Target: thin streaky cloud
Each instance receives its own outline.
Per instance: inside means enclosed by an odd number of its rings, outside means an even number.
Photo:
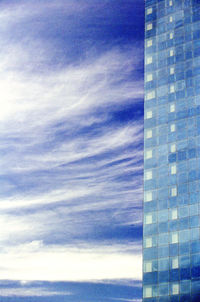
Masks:
[[[59,291],[52,291],[47,288],[40,287],[39,289],[38,287],[34,288],[35,287],[27,288],[23,287],[19,288],[2,288],[1,286],[0,293],[0,297],[43,297],[62,296],[66,296],[73,295],[69,292]]]
[[[129,35],[125,37],[119,33],[119,25],[115,24],[117,19],[127,27],[134,18],[127,19],[128,6],[133,5],[130,0],[121,8],[113,1],[59,1],[1,1],[0,58],[1,111],[0,116],[0,218],[1,300],[24,298],[33,297],[37,301],[43,298],[77,301],[77,292],[85,283],[111,286],[135,288],[136,295],[109,295],[122,301],[137,301],[133,299],[141,290],[141,248],[142,216],[141,212],[143,153],[143,81],[142,72],[143,56],[141,52],[142,44]],[[54,281],[74,282],[77,289],[76,293],[68,287],[64,290],[44,283],[49,280],[53,285]],[[11,285],[3,286],[5,278],[10,282],[22,280],[20,286]],[[136,1],[134,7],[138,12],[140,3]],[[102,301],[98,298],[89,300],[97,302]],[[109,29],[113,27],[114,39]],[[36,285],[36,280],[41,280],[40,284]]]

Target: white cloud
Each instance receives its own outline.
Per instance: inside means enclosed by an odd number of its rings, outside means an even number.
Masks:
[[[1,11],[0,12],[0,20],[2,24],[1,30],[8,30],[8,26],[15,24],[19,22],[25,21],[36,16],[41,16],[48,13],[57,11],[62,10],[65,14],[65,16],[69,16],[72,14],[83,13],[88,11],[88,9],[94,5],[87,2],[82,1],[82,2],[75,0],[69,0],[65,1],[59,0],[53,0],[46,2],[47,1],[42,2],[37,0],[29,0],[29,2],[21,0],[14,3],[6,3],[6,5],[3,3],[0,4]]]
[[[9,199],[4,198],[0,199],[1,203],[0,204],[0,210],[7,209],[12,209],[24,207],[30,207],[35,205],[39,205],[48,204],[59,202],[64,200],[66,204],[68,200],[72,201],[77,198],[83,197],[93,193],[92,189],[84,187],[82,188],[77,189],[79,190],[72,190],[68,189],[64,190],[65,189],[59,190],[53,190],[45,194],[44,194],[26,197],[20,196],[16,196]]]
[[[99,119],[106,119],[107,110],[107,106],[115,106],[115,104],[129,103],[131,98],[136,100],[142,96],[143,91],[141,82],[136,83],[128,88],[127,84],[120,84],[114,83],[119,81],[119,75],[123,74],[129,65],[131,65],[130,59],[126,60],[127,55],[116,50],[112,50],[93,62],[82,63],[82,66],[74,67],[69,67],[65,70],[49,75],[40,76],[36,75],[23,76],[15,68],[11,74],[3,68],[2,73],[0,67],[0,75],[1,93],[0,104],[1,108],[0,117],[1,122],[0,135],[13,141],[4,139],[1,144],[4,149],[11,147],[11,143],[14,152],[5,152],[5,153],[0,163],[1,171],[8,171],[12,172],[25,171],[56,167],[61,164],[100,154],[107,151],[116,149],[130,143],[132,138],[136,143],[142,140],[142,124],[134,124],[122,127],[120,129],[106,128],[100,133],[98,137],[88,137],[85,141],[85,136],[77,138],[76,136],[70,137],[67,141],[55,146],[45,152],[40,152],[41,144],[47,143],[51,143],[54,138],[56,129],[52,129],[53,125],[60,121],[65,122],[65,128],[58,130],[70,134],[84,126],[92,126],[97,120],[94,114],[98,107],[104,107],[105,116]],[[23,53],[13,55],[18,63],[22,65]],[[5,60],[0,55],[1,63]],[[121,61],[125,63],[121,67]],[[112,74],[117,74],[116,78]],[[31,151],[36,148],[36,152]],[[36,147],[38,146],[38,153]]]
[[[129,82],[123,83],[118,83],[124,75],[125,71],[128,79],[128,75],[127,68],[134,62],[130,58],[130,51],[123,53],[116,49],[113,49],[104,54],[97,59],[84,62],[79,66],[68,66],[65,70],[54,72],[53,74],[45,75],[31,74],[25,76],[16,68],[15,64],[21,66],[26,55],[26,48],[16,53],[16,45],[13,45],[13,55],[1,53],[0,56],[1,60],[0,69],[0,82],[2,86],[0,103],[1,107],[0,121],[8,121],[12,124],[10,130],[20,130],[23,133],[27,133],[27,130],[34,129],[34,126],[41,127],[51,122],[58,120],[73,120],[77,123],[81,115],[89,112],[100,106],[107,106],[109,105],[130,102],[130,98],[135,99],[143,97],[143,83],[140,81],[133,83]],[[13,129],[12,126],[15,122],[22,122],[21,127],[17,129]],[[8,64],[11,64],[12,72],[6,70]],[[31,60],[32,55],[31,52],[29,55]],[[12,56],[16,62],[12,62]],[[23,126],[26,122],[26,127]],[[133,49],[132,51],[138,51]]]
[[[143,126],[141,120],[125,125],[109,125],[110,112],[121,106],[137,103],[143,96],[143,80],[131,81],[133,73],[137,74],[137,68],[140,58],[137,48],[131,47],[125,51],[115,47],[95,57],[88,52],[88,57],[79,64],[69,65],[56,70],[47,70],[41,73],[36,70],[47,63],[53,48],[50,42],[34,39],[31,35],[15,43],[12,39],[12,27],[38,13],[32,1],[33,12],[25,3],[15,11],[12,6],[0,12],[0,18],[3,22],[0,56],[0,134],[1,138],[0,147],[1,154],[0,163],[1,176],[5,183],[1,186],[0,207],[0,240],[2,247],[0,254],[1,279],[65,281],[118,280],[130,278],[137,280],[141,280],[141,267],[140,242],[135,243],[131,251],[127,249],[126,244],[107,246],[101,243],[97,246],[90,246],[89,242],[85,242],[85,246],[71,247],[73,237],[78,238],[79,243],[85,240],[87,232],[89,236],[94,228],[108,224],[113,219],[117,225],[134,224],[141,224],[141,207],[140,202],[142,194],[140,173],[142,166],[142,149],[139,145],[143,137]],[[64,243],[56,246],[42,243],[54,236],[69,241],[68,246]],[[84,127],[94,127],[98,124],[96,134],[84,132]],[[23,294],[20,289],[13,289],[9,294],[14,295]],[[135,206],[134,213],[130,214],[126,208]],[[123,180],[123,175],[132,174],[129,180]],[[48,293],[44,287],[40,294],[44,295]],[[79,9],[76,2],[71,10]],[[132,143],[132,150],[124,151]],[[4,289],[2,295],[6,296],[9,292]],[[101,215],[104,210],[113,213]],[[32,294],[36,295],[36,289],[32,288]],[[23,295],[31,294],[27,289]],[[54,0],[50,6],[57,5]],[[60,139],[58,134],[59,130],[62,134]],[[78,135],[82,130],[84,135]],[[106,151],[110,156],[105,156]],[[100,157],[92,161],[96,156]]]
[[[96,246],[88,248],[79,247],[75,248],[63,246],[42,246],[40,242],[36,242],[8,249],[5,253],[0,253],[1,261],[1,279],[24,280],[36,280],[40,281],[44,280],[49,281],[87,281],[94,280],[98,281],[109,279],[115,280],[130,278],[134,280],[141,280],[141,260],[140,247],[134,246],[132,247],[135,252],[124,251],[124,246],[116,245],[110,246]]]
[[[61,143],[55,148],[48,150],[45,154],[41,154],[35,153],[36,154],[25,153],[24,156],[23,161],[14,163],[9,168],[14,172],[21,172],[32,171],[40,169],[49,168],[53,168],[57,167],[62,164],[68,164],[75,161],[94,156],[102,154],[105,152],[111,152],[121,147],[125,147],[130,144],[131,140],[134,140],[136,144],[142,139],[143,135],[143,129],[142,125],[133,124],[133,125],[121,127],[120,129],[107,129],[106,134],[104,132],[97,137],[87,138],[84,136],[79,138],[73,137],[68,141]],[[138,161],[138,157],[142,158],[143,151],[139,150],[133,153],[132,157]],[[88,165],[91,165],[89,161]]]

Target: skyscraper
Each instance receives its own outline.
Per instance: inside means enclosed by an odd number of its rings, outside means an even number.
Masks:
[[[144,181],[144,236],[143,259],[143,302],[177,302],[200,301],[200,0],[146,0],[145,5],[145,120]]]

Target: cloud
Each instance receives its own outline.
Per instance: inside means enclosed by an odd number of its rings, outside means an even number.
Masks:
[[[69,281],[88,281],[92,280],[99,281],[109,279],[115,280],[117,279],[130,278],[133,280],[141,280],[141,256],[139,247],[129,247],[136,251],[134,254],[128,251],[124,252],[124,246],[97,246],[90,248],[84,248],[80,247],[76,248],[72,247],[58,246],[51,247],[42,246],[40,242],[32,242],[32,243],[8,249],[5,253],[1,253],[1,264],[2,279],[23,280]]]
[[[66,296],[71,295],[71,293],[62,291],[63,292],[57,291],[52,291],[46,288],[41,287],[39,288],[33,288],[35,287],[27,288],[23,287],[19,288],[3,288],[1,287],[0,293],[0,297],[36,297],[61,296]]]
[[[115,49],[110,51],[91,63],[83,62],[81,66],[69,67],[64,71],[56,72],[52,75],[44,75],[38,80],[35,74],[31,74],[29,79],[24,78],[15,70],[14,82],[4,83],[4,87],[2,100],[6,101],[6,106],[2,105],[1,115],[3,128],[1,128],[3,154],[1,162],[2,177],[8,180],[4,188],[5,192],[1,199],[0,208],[5,214],[4,218],[15,224],[19,222],[21,231],[13,231],[14,238],[27,238],[27,232],[50,235],[53,229],[44,219],[47,215],[53,226],[58,230],[60,225],[69,229],[74,233],[74,229],[80,232],[77,222],[84,211],[88,218],[88,212],[93,211],[98,212],[108,209],[114,209],[112,216],[125,220],[119,212],[132,204],[132,197],[134,193],[135,203],[134,221],[131,217],[135,224],[138,213],[136,207],[140,201],[143,192],[138,185],[141,179],[135,176],[141,173],[143,152],[140,144],[143,137],[143,128],[142,121],[132,122],[126,125],[108,123],[114,105],[120,109],[122,104],[138,103],[138,98],[143,91],[133,88],[127,93],[127,82],[121,81],[122,74],[126,77],[133,69],[129,56]],[[33,213],[26,213],[26,217],[22,217],[22,208],[33,209]],[[48,208],[45,212],[43,207],[51,204],[55,205],[54,210]],[[134,153],[128,150],[130,144],[134,145]],[[88,232],[88,222],[81,219]],[[10,236],[10,232],[8,228],[3,234]],[[123,179],[123,175],[133,175],[127,179]],[[61,211],[66,215],[61,220]],[[98,114],[102,109],[105,114]],[[70,217],[74,218],[74,226]],[[129,214],[124,212],[124,216]],[[99,216],[99,221],[103,219]]]
[[[107,110],[110,106],[125,104],[143,97],[143,83],[141,80],[133,84],[130,80],[125,82],[123,78],[128,78],[134,67],[134,62],[130,57],[136,50],[132,49],[124,53],[116,49],[112,49],[95,60],[89,60],[78,66],[67,67],[66,69],[58,72],[54,71],[48,75],[41,75],[35,74],[22,76],[16,65],[22,66],[26,49],[20,53],[16,53],[16,45],[14,45],[14,52],[13,56],[16,63],[12,62],[12,58],[9,53],[0,55],[1,59],[0,79],[3,87],[2,91],[0,120],[4,122],[8,121],[12,124],[10,130],[15,130],[15,133],[22,132],[24,134],[29,130],[33,130],[37,127],[43,127],[58,121],[72,121],[72,127],[79,122],[80,117],[102,107]],[[3,64],[8,65],[7,60],[11,65],[12,71],[7,71]],[[89,119],[89,125],[96,121],[94,117]],[[88,120],[80,121],[82,126],[88,124]],[[17,122],[20,124],[18,129],[12,127]],[[23,127],[26,122],[28,129]],[[34,56],[30,53],[30,59]],[[45,111],[49,114],[44,115]]]
[[[44,7],[48,13],[55,7],[60,9],[62,3],[54,1],[50,4],[46,4],[37,11],[32,0],[28,6],[22,0],[19,4],[4,6],[0,16],[0,20],[4,20],[0,41],[2,45],[0,53],[0,83],[1,87],[0,136],[0,186],[0,241],[2,246],[1,259],[2,279],[27,280],[70,280],[74,281],[97,280],[120,280],[130,278],[141,280],[141,239],[137,233],[142,221],[141,214],[143,151],[143,126],[142,115],[143,81],[139,70],[142,58],[139,47],[131,45],[124,47],[112,45],[109,49],[96,52],[91,47],[78,62],[72,59],[69,65],[61,55],[59,64],[55,63],[56,52],[54,40],[42,34],[35,38],[35,34],[41,26],[33,22],[38,14],[44,16]],[[87,11],[86,5],[79,9],[76,2],[70,8],[69,13]],[[128,235],[132,232],[131,246],[127,246],[127,237],[120,234],[125,230]],[[35,26],[29,35],[24,23]],[[11,39],[15,27],[19,39]],[[11,295],[20,294],[20,290],[12,290]],[[48,292],[43,288],[42,295]],[[66,40],[65,44],[70,44],[70,40]],[[36,293],[33,287],[32,294]]]

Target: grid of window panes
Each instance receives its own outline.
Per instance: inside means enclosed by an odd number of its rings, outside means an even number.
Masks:
[[[200,301],[200,0],[145,0],[145,123],[144,180],[144,222],[143,271],[143,302],[177,302]]]

